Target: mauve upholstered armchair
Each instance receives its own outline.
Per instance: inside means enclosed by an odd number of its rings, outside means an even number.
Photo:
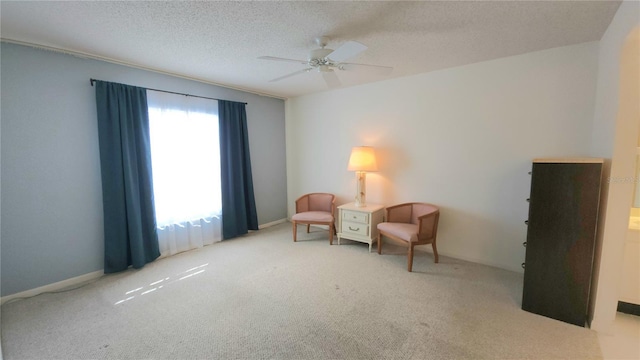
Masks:
[[[293,241],[297,242],[297,224],[307,224],[307,234],[311,224],[325,225],[329,227],[329,239],[330,245],[332,245],[335,228],[334,216],[335,204],[335,195],[328,193],[312,193],[303,195],[296,200],[296,214],[292,216],[291,220],[293,225]]]
[[[378,254],[381,254],[382,248],[382,240],[383,236],[408,246],[408,271],[412,272],[414,245],[432,244],[434,258],[434,262],[438,264],[438,256],[436,244],[436,240],[439,217],[439,208],[434,205],[425,203],[412,202],[395,205],[386,208],[386,213],[385,222],[377,224],[378,234],[377,244],[378,248]]]

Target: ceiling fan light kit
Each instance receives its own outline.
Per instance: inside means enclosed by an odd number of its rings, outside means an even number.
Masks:
[[[335,50],[327,48],[326,47],[330,38],[324,36],[315,38],[316,44],[321,47],[310,51],[307,61],[269,56],[262,56],[257,59],[277,61],[293,62],[305,65],[310,67],[270,80],[269,82],[273,82],[282,80],[292,76],[308,72],[314,69],[323,74],[323,78],[328,86],[332,88],[341,86],[341,82],[335,74],[335,70],[346,71],[351,71],[363,69],[373,70],[382,75],[387,75],[392,71],[392,67],[374,65],[351,63],[344,63],[343,61],[356,56],[368,48],[364,45],[355,41],[347,41]]]

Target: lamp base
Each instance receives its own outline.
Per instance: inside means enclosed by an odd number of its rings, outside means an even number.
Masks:
[[[356,171],[356,179],[357,191],[355,199],[355,207],[366,207],[366,172],[362,171]]]

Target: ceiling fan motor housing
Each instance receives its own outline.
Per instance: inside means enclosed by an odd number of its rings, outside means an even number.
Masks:
[[[309,59],[308,59],[310,63],[316,61],[318,62],[318,65],[324,65],[326,64],[322,64],[322,59],[323,60],[330,54],[334,51],[334,50],[326,48],[319,48],[321,49],[316,49],[311,51],[309,55]]]

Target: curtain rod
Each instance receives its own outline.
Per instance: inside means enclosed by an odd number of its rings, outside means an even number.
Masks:
[[[150,88],[146,88],[144,89],[155,91],[173,94],[186,96],[200,98],[219,101],[229,101],[227,100],[222,99],[207,97],[197,95],[193,95],[189,94],[176,92]],[[90,78],[90,82],[91,86],[94,86],[94,82],[97,81],[104,81],[102,80],[101,80]],[[246,105],[248,104],[245,102],[240,102],[242,103]]]

